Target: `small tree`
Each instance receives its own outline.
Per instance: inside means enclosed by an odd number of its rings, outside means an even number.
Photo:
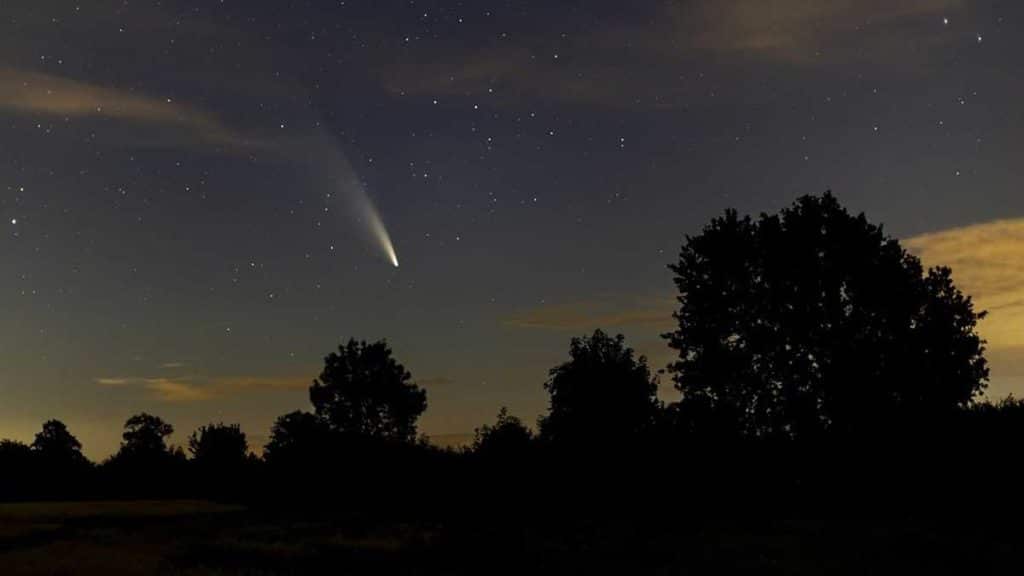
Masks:
[[[41,432],[37,433],[31,447],[33,451],[40,455],[44,461],[51,465],[81,465],[87,461],[81,451],[82,446],[76,437],[71,434],[63,422],[56,420],[49,420],[43,424]]]
[[[33,454],[31,447],[19,441],[6,439],[0,440],[0,470],[7,474],[13,473],[24,474],[28,472],[27,468],[31,467]]]
[[[278,418],[272,426],[270,439],[264,448],[264,460],[271,465],[284,465],[298,463],[314,463],[319,459],[330,458],[329,450],[331,446],[331,432],[323,421],[315,415],[307,412],[295,411]]]
[[[120,450],[120,454],[126,457],[141,458],[154,458],[172,455],[166,443],[166,438],[173,434],[173,427],[158,417],[145,413],[141,413],[131,417],[126,421],[122,437],[123,441]]]
[[[533,434],[518,417],[510,415],[506,407],[501,407],[494,425],[485,425],[475,430],[473,446],[473,453],[487,457],[510,458],[517,458],[523,456],[529,449],[533,441]]]
[[[550,377],[544,386],[550,395],[549,413],[539,421],[541,438],[554,443],[599,447],[629,442],[648,432],[654,424],[660,407],[656,398],[657,382],[652,377],[644,356],[635,357],[632,349],[626,346],[622,334],[612,337],[597,329],[591,336],[571,339],[570,360],[550,370]]]
[[[332,430],[347,436],[364,438],[412,441],[416,436],[416,421],[426,408],[426,392],[411,382],[411,374],[391,357],[392,351],[384,341],[367,344],[353,339],[325,358],[325,366],[320,376],[310,388],[310,398],[316,413]]]
[[[249,457],[249,448],[246,436],[238,424],[228,425],[220,423],[203,426],[193,432],[189,438],[188,447],[194,461],[203,467],[232,468],[243,465]]]
[[[983,344],[974,327],[983,314],[953,284],[949,268],[923,269],[920,261],[863,216],[851,216],[830,193],[820,197],[805,196],[779,214],[740,218],[734,210],[712,221],[699,235],[686,238],[677,263],[671,266],[679,293],[678,328],[665,336],[680,358],[669,367],[685,403],[695,403],[700,408],[679,413],[732,415],[742,433],[755,436],[801,437],[826,432],[848,432],[911,419],[940,417],[966,405],[984,388],[988,373]]]

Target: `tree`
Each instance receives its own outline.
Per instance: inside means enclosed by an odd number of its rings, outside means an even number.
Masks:
[[[202,466],[221,468],[231,468],[243,465],[249,457],[249,448],[246,436],[238,424],[228,425],[221,423],[203,426],[193,432],[188,441],[188,446],[194,461]]]
[[[33,454],[31,447],[19,441],[6,439],[0,440],[0,469],[6,473],[10,473],[10,471],[17,471],[24,473],[26,468],[30,466]]]
[[[126,457],[139,458],[158,458],[172,454],[166,443],[166,438],[172,434],[174,430],[172,426],[158,417],[145,413],[140,413],[129,418],[125,423],[120,453]]]
[[[899,243],[861,215],[851,216],[830,192],[820,197],[804,196],[777,215],[762,215],[756,221],[730,210],[712,221],[699,235],[686,238],[677,263],[671,266],[678,291],[677,330],[665,335],[680,357],[669,368],[685,402],[701,405],[700,413],[732,414],[745,435],[799,437],[827,432],[849,432],[899,420],[939,417],[966,405],[984,389],[988,374],[983,342],[974,329],[984,313],[975,311],[971,300],[954,286],[949,268],[923,269],[919,259],[903,250]]]
[[[41,432],[37,433],[31,447],[33,451],[40,455],[49,465],[81,465],[87,461],[81,451],[82,446],[76,437],[71,434],[63,422],[56,420],[49,420],[43,424]]]
[[[651,375],[644,356],[635,357],[632,349],[626,346],[623,335],[612,337],[597,329],[591,336],[571,339],[570,360],[550,370],[550,377],[544,386],[550,395],[549,413],[540,420],[540,434],[542,439],[567,445],[591,445],[595,447],[619,444],[633,440],[651,429],[661,407],[656,397],[657,383]]]
[[[392,352],[384,340],[370,344],[353,339],[325,358],[325,366],[320,376],[310,388],[310,398],[316,413],[333,431],[352,437],[408,441],[414,440],[416,435],[416,421],[426,408],[426,393],[411,381],[410,373],[392,358]]]
[[[473,445],[473,453],[487,457],[495,457],[507,459],[521,458],[530,448],[533,441],[533,434],[518,417],[510,415],[506,407],[501,407],[494,425],[485,425],[475,430]]]
[[[301,411],[295,411],[279,417],[272,426],[270,440],[264,448],[264,460],[273,465],[279,465],[303,462],[310,463],[326,458],[332,434],[324,422],[314,414]]]

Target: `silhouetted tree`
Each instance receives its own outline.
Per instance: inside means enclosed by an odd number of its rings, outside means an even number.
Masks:
[[[16,463],[23,464],[28,462],[32,455],[31,447],[23,442],[8,439],[4,439],[0,441],[0,462],[3,462],[0,469],[9,469],[8,466],[14,466],[10,463]]]
[[[244,464],[249,456],[249,448],[246,436],[238,424],[228,425],[221,423],[203,426],[193,432],[188,441],[189,450],[195,462],[203,467],[228,468],[235,468]]]
[[[325,366],[320,376],[310,388],[310,398],[316,413],[332,430],[348,436],[364,438],[412,441],[416,435],[416,421],[426,408],[426,393],[412,382],[410,373],[392,358],[390,349],[384,340],[369,344],[353,339],[325,358]]]
[[[550,395],[549,413],[540,420],[540,434],[542,439],[555,443],[580,446],[587,445],[595,447],[626,443],[649,431],[655,422],[660,406],[656,397],[657,383],[652,377],[644,356],[635,357],[632,349],[626,346],[622,335],[612,337],[597,329],[591,336],[571,339],[570,360],[550,370],[550,377],[544,386]]]
[[[272,426],[270,439],[264,448],[263,460],[273,465],[285,465],[302,462],[313,463],[320,459],[329,458],[328,452],[331,446],[332,433],[325,423],[315,415],[308,412],[295,411],[278,418]]]
[[[475,430],[474,439],[472,447],[474,453],[489,458],[517,459],[523,457],[529,450],[533,441],[533,434],[518,417],[510,415],[506,407],[501,407],[494,425],[485,425]]]
[[[829,192],[820,197],[805,196],[777,215],[762,215],[756,221],[730,210],[714,220],[697,236],[687,237],[677,263],[671,266],[679,292],[678,329],[665,336],[680,358],[670,368],[684,400],[704,406],[697,413],[729,414],[746,435],[790,437],[811,436],[824,431],[850,431],[909,418],[938,417],[966,405],[984,388],[988,373],[983,344],[974,327],[983,316],[953,284],[949,268],[923,269],[920,261],[863,216],[851,216]]]
[[[59,465],[76,466],[88,463],[81,451],[82,445],[75,436],[70,433],[63,422],[56,420],[49,420],[43,424],[41,432],[37,433],[31,447],[42,459],[49,466]]]
[[[5,439],[0,441],[0,501],[27,496],[31,491],[34,485],[33,476],[37,471],[36,456],[28,445],[18,441]]]
[[[173,434],[173,427],[158,417],[145,413],[140,413],[129,418],[124,425],[120,454],[125,457],[145,459],[163,457],[172,454],[166,443],[166,438]]]

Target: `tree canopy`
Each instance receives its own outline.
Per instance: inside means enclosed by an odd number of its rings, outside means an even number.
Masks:
[[[493,425],[485,425],[475,430],[472,448],[475,453],[487,457],[496,457],[515,458],[522,457],[529,449],[533,441],[533,434],[518,417],[511,415],[506,407],[502,407],[499,412],[496,421]]]
[[[246,462],[249,455],[249,449],[247,437],[238,424],[228,425],[221,423],[202,426],[189,436],[188,447],[194,461],[202,466],[223,467],[230,467],[239,466]]]
[[[411,382],[411,374],[392,357],[392,352],[385,341],[369,343],[352,339],[325,358],[325,366],[320,376],[310,388],[310,398],[316,413],[333,431],[352,437],[406,441],[412,441],[416,435],[416,421],[426,408],[426,392]]]
[[[636,357],[633,350],[626,346],[623,335],[612,337],[597,329],[592,335],[571,339],[570,360],[551,369],[548,380],[544,386],[550,395],[549,412],[540,421],[541,438],[554,443],[602,445],[619,443],[649,430],[654,423],[660,407],[656,397],[657,383],[652,377],[644,356]]]
[[[144,413],[140,413],[129,418],[125,424],[122,436],[121,455],[128,457],[138,457],[142,458],[163,456],[170,453],[165,439],[173,434],[174,428],[159,417]]]
[[[302,411],[295,411],[278,417],[271,428],[270,440],[264,448],[263,458],[269,463],[275,465],[302,462],[312,463],[329,453],[331,432],[323,421],[314,414]]]
[[[74,465],[86,463],[86,459],[81,451],[82,446],[78,439],[70,433],[66,425],[58,420],[49,420],[43,424],[41,431],[37,433],[31,446],[32,450],[41,456],[48,462],[52,464],[65,464]]]
[[[741,218],[733,209],[713,220],[700,234],[686,238],[677,263],[671,266],[678,291],[677,329],[665,336],[680,356],[670,368],[684,401],[708,407],[700,412],[733,415],[744,433],[758,436],[805,436],[827,431],[853,431],[905,416],[934,417],[965,406],[984,389],[988,374],[983,342],[974,328],[984,313],[975,311],[971,299],[955,288],[949,268],[924,270],[919,260],[862,215],[851,216],[829,192],[822,196],[804,196],[778,214]]]

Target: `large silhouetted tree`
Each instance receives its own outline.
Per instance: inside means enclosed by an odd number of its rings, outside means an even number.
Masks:
[[[666,336],[680,357],[670,368],[684,401],[696,403],[697,413],[733,416],[743,433],[758,436],[800,437],[828,431],[849,432],[887,423],[937,417],[968,404],[985,386],[988,372],[975,322],[984,315],[974,310],[971,300],[955,287],[948,268],[923,269],[919,260],[862,215],[851,216],[829,192],[820,197],[804,196],[779,214],[740,218],[732,209],[713,221],[699,234],[685,239],[678,262],[671,266],[679,292],[678,329]]]
[[[632,349],[626,346],[622,335],[612,337],[597,329],[591,336],[571,339],[570,360],[550,370],[550,377],[544,386],[550,395],[549,413],[539,421],[541,438],[556,444],[580,446],[588,445],[596,447],[628,442],[649,430],[657,417],[659,404],[656,398],[657,384],[652,377],[644,356],[635,357]]]
[[[40,456],[47,465],[80,465],[88,462],[81,451],[82,446],[76,437],[71,434],[63,422],[56,420],[49,420],[43,424],[42,429],[36,436],[31,446],[32,450]]]
[[[245,464],[249,456],[249,448],[246,436],[238,424],[228,425],[221,423],[203,426],[193,432],[188,441],[188,448],[195,462],[203,467],[222,468],[236,468]]]
[[[353,339],[325,358],[325,366],[320,376],[310,388],[310,398],[317,415],[334,431],[350,437],[412,441],[416,435],[416,421],[426,408],[426,392],[410,381],[411,374],[392,358],[391,350],[384,340],[368,344]]]

